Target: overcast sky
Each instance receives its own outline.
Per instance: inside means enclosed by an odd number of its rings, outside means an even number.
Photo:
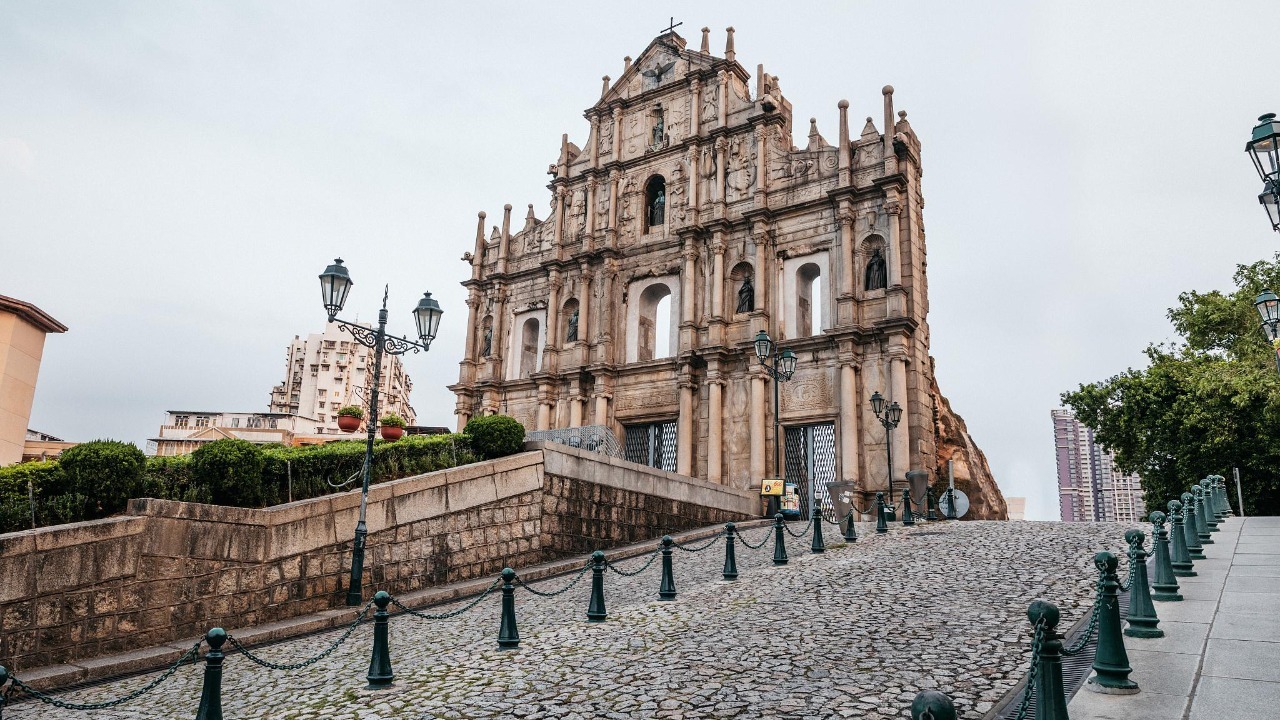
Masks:
[[[383,283],[390,283],[392,330],[411,334],[410,310],[423,290],[432,290],[446,312],[432,352],[407,358],[420,423],[454,425],[451,392],[466,335],[462,253],[472,247],[477,210],[499,220],[504,202],[547,215],[546,166],[556,160],[562,131],[581,146],[603,74],[614,76],[658,34],[677,5],[578,3],[326,3],[46,2],[0,2],[0,292],[35,303],[71,328],[47,341],[31,425],[71,441],[110,437],[146,443],[170,408],[265,411],[270,388],[283,379],[287,341],[323,325],[316,276],[335,255],[345,258],[355,281],[348,312],[373,320]],[[701,3],[676,17],[692,47],[710,25],[713,53],[722,54],[726,26],[735,26],[737,59],[752,72],[762,62],[794,105],[798,145],[812,115],[829,141],[837,138],[837,101],[848,98],[855,133],[866,115],[882,118],[880,87],[891,83],[923,145],[933,353],[940,385],[984,451],[1006,495],[1027,496],[1029,518],[1057,517],[1051,411],[1061,392],[1143,363],[1142,348],[1172,336],[1165,312],[1181,290],[1227,288],[1235,265],[1269,256],[1278,245],[1256,200],[1260,184],[1242,149],[1257,114],[1280,110],[1273,23],[1258,23],[1258,3]]]

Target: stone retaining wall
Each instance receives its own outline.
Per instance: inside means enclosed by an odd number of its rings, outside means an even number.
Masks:
[[[358,490],[264,509],[235,508],[150,499],[130,501],[128,516],[0,535],[0,664],[21,670],[200,636],[209,626],[247,627],[342,606],[358,510]],[[505,566],[521,567],[566,555],[658,537],[664,533],[753,516],[759,501],[753,494],[558,445],[530,444],[528,453],[381,484],[370,489],[365,596],[380,588],[396,593],[493,574]]]

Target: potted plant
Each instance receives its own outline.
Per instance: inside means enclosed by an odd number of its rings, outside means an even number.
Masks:
[[[386,414],[380,420],[380,432],[383,439],[389,441],[395,441],[401,438],[404,433],[405,421],[397,415],[393,414]]]
[[[358,430],[364,417],[363,411],[359,406],[349,405],[340,409],[337,414],[337,423],[340,429],[345,432],[353,432]]]

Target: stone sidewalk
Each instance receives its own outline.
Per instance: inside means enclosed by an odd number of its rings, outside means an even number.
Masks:
[[[1197,577],[1178,577],[1183,602],[1156,602],[1156,610],[1166,637],[1154,639],[1124,638],[1135,680],[1142,690],[1139,694],[1126,696],[1104,695],[1081,689],[1068,705],[1072,720],[1250,720],[1275,718],[1280,700],[1280,517],[1229,518],[1212,537],[1214,543],[1203,547],[1207,559],[1194,562]]]
[[[559,597],[543,598],[517,591],[520,649],[497,651],[499,600],[494,596],[457,618],[429,622],[397,614],[390,619],[390,650],[397,681],[390,691],[364,692],[371,633],[364,627],[331,655],[300,671],[268,671],[250,664],[241,654],[228,655],[222,693],[227,720],[384,720],[394,718],[660,719],[777,718],[788,720],[901,718],[918,690],[935,687],[954,697],[962,718],[977,720],[1025,676],[1029,663],[1031,629],[1025,610],[1033,598],[1051,598],[1061,606],[1065,625],[1090,611],[1096,579],[1091,557],[1099,550],[1121,551],[1124,525],[1017,522],[941,522],[862,535],[855,544],[838,546],[838,532],[827,529],[831,550],[811,555],[808,541],[787,537],[791,563],[775,568],[769,541],[756,551],[738,547],[739,581],[722,582],[723,542],[695,554],[678,552],[673,560],[679,597],[673,602],[657,602],[658,564],[632,578],[607,574],[608,622],[585,623],[588,581]],[[147,697],[109,710],[82,712],[60,710],[28,701],[6,709],[5,720],[141,720],[193,717],[200,695],[201,667],[188,665]],[[338,636],[334,631],[260,648],[258,654],[277,662],[295,662],[321,651]],[[102,701],[140,687],[155,676],[140,676],[59,695],[70,702]],[[752,543],[765,539],[767,527],[745,532]],[[618,563],[627,572],[642,566],[643,557]],[[537,583],[545,591],[563,585],[564,578]]]

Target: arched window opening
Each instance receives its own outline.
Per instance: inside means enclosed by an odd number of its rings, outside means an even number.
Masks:
[[[522,336],[520,362],[520,377],[528,377],[538,370],[538,346],[540,331],[539,321],[535,318],[527,318],[522,327]]]
[[[734,309],[733,313],[747,313],[755,310],[757,306],[754,271],[751,265],[744,261],[734,266],[730,273],[731,286],[734,294],[729,300]]]
[[[575,299],[570,299],[564,303],[561,313],[563,327],[561,330],[565,345],[579,341],[583,333],[580,326],[581,320],[579,313],[579,302]]]
[[[797,270],[796,281],[797,294],[796,316],[797,322],[796,337],[804,337],[814,335],[823,328],[821,272],[820,267],[814,263],[806,263]]]
[[[655,175],[646,183],[646,198],[645,229],[646,233],[661,227],[665,224],[665,205],[666,201],[665,180],[661,175]]]
[[[642,292],[640,300],[639,325],[637,335],[637,360],[644,361],[671,356],[670,341],[670,299],[671,291],[665,284],[652,284]]]

